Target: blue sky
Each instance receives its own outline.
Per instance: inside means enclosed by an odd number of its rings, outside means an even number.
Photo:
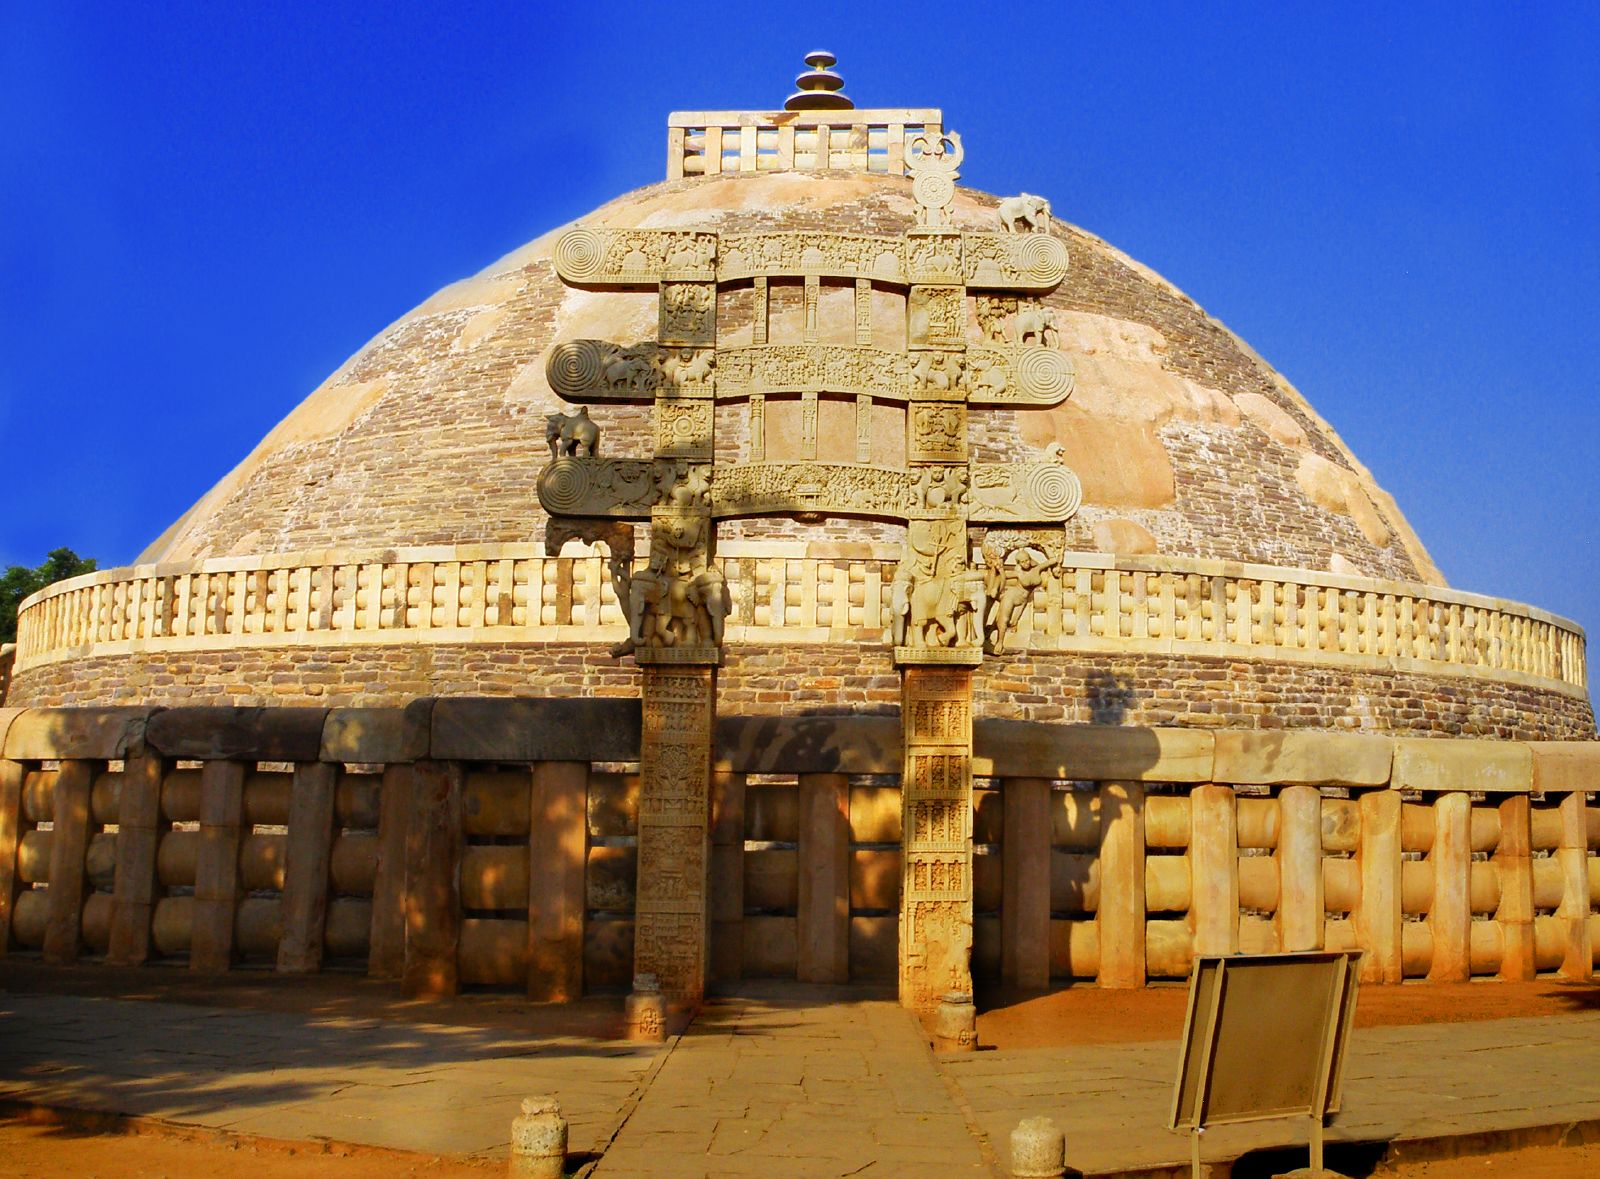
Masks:
[[[436,289],[618,193],[662,177],[664,116],[672,109],[777,107],[813,44],[831,47],[860,106],[941,105],[968,145],[963,181],[994,192],[1043,191],[1058,212],[1160,271],[1245,338],[1310,398],[1401,505],[1453,585],[1534,603],[1600,628],[1596,365],[1600,255],[1600,5],[1140,5],[796,4],[790,8],[710,3],[628,6],[371,3],[95,5],[8,5],[0,65],[0,351],[0,564],[34,563],[63,543],[108,565],[129,561],[354,349]]]

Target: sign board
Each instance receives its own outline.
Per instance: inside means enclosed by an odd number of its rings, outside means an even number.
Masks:
[[[1320,1167],[1322,1119],[1340,1108],[1344,1051],[1349,1039],[1357,993],[1360,952],[1305,952],[1299,953],[1196,958],[1193,967],[1182,1053],[1169,1128],[1197,1135],[1207,1126],[1297,1116],[1312,1118],[1313,1165]]]

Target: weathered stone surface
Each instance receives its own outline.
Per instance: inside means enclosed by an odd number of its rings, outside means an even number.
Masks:
[[[13,715],[5,735],[5,756],[17,760],[34,760],[60,758],[119,759],[137,751],[145,740],[147,722],[162,710],[146,707],[112,706],[108,707],[31,709]]]
[[[716,769],[750,773],[766,772],[871,774],[898,773],[900,768],[900,723],[897,717],[862,716],[854,717],[719,717],[716,732]]]
[[[1395,742],[1384,737],[1334,733],[1244,731],[1227,729],[1215,732],[1215,780],[1235,784],[1265,783],[1350,786],[1383,785],[1389,781]]]
[[[1005,777],[1042,776],[1065,779],[1190,782],[1210,781],[1213,777],[1213,733],[1187,730],[1084,725],[1049,725],[980,718],[974,726],[974,770],[975,774]]]
[[[1600,741],[1530,742],[1532,754],[1532,790],[1544,792],[1575,792],[1600,790]]]
[[[3,753],[6,747],[7,735],[13,721],[26,710],[22,708],[0,708],[0,753]]]
[[[1520,743],[1438,739],[1403,738],[1396,741],[1391,783],[1394,788],[1429,792],[1482,791],[1494,793],[1525,792],[1532,787],[1533,757],[1529,747]]]
[[[325,761],[384,764],[414,761],[427,756],[431,739],[432,699],[421,699],[401,708],[336,708],[329,711],[323,728],[320,758]]]
[[[639,700],[583,699],[506,699],[464,698],[438,700],[433,708],[431,757],[437,760],[520,761],[629,761],[639,757],[641,720]]]
[[[1305,427],[1275,401],[1257,392],[1245,392],[1234,396],[1233,401],[1241,412],[1271,438],[1288,447],[1298,448],[1306,445],[1307,437]]]
[[[1135,555],[1154,554],[1158,547],[1155,537],[1143,526],[1133,521],[1120,518],[1108,518],[1100,521],[1094,525],[1093,534],[1096,548],[1100,551],[1119,554]]]
[[[318,761],[327,708],[209,707],[203,706],[163,710],[151,718],[147,739],[153,749],[171,758],[221,759],[300,762]]]

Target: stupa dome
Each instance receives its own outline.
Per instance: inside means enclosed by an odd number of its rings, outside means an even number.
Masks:
[[[1057,220],[1052,230],[1069,249],[1068,277],[1046,300],[1078,376],[1070,399],[1048,411],[1000,411],[985,415],[973,440],[977,457],[992,463],[1023,459],[1055,443],[1083,483],[1083,507],[1068,527],[1069,548],[1130,554],[1171,554],[1442,585],[1443,579],[1397,506],[1302,395],[1245,344],[1165,279],[1084,230]],[[627,343],[654,337],[656,309],[653,291],[595,293],[565,286],[552,269],[555,230],[436,294],[375,337],[290,413],[246,458],[144,552],[140,561],[159,563],[251,554],[539,540],[545,518],[534,485],[546,453],[545,416],[572,408],[549,389],[546,356],[558,341],[586,337]],[[659,183],[619,197],[579,220],[590,227],[899,234],[914,221],[910,180],[880,173],[731,173]],[[608,454],[644,453],[651,429],[648,406],[596,409]],[[848,340],[854,324],[850,290],[823,289],[820,338]],[[957,228],[993,231],[997,197],[961,188],[952,207]],[[719,310],[719,343],[736,346],[750,341],[748,291],[731,291]],[[853,405],[823,400],[820,450],[830,434],[854,436]],[[886,348],[904,341],[903,314],[887,293],[873,327]],[[773,328],[800,314],[799,289],[773,287]],[[903,414],[883,406],[874,433],[903,452]],[[795,426],[777,404],[768,409],[769,448],[778,454]],[[797,531],[860,540],[861,524]],[[724,537],[771,532],[771,524],[725,525]],[[745,437],[731,416],[719,437]]]

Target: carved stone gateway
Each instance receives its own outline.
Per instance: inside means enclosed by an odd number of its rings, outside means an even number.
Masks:
[[[889,588],[892,653],[902,672],[904,854],[900,946],[901,1001],[926,1010],[948,992],[971,993],[972,670],[1007,634],[1064,549],[1059,525],[1077,511],[1081,487],[1056,450],[1031,462],[999,464],[972,461],[967,418],[972,407],[1043,408],[1061,403],[1073,389],[1073,366],[1057,348],[1051,314],[1036,301],[1064,279],[1068,259],[1041,198],[1022,197],[1003,204],[996,232],[974,233],[953,227],[950,208],[964,148],[933,111],[919,130],[900,129],[894,167],[910,177],[916,223],[899,237],[821,232],[719,233],[696,229],[573,228],[556,245],[555,266],[564,282],[581,287],[654,287],[658,293],[658,337],[647,341],[572,340],[553,348],[546,364],[551,388],[581,409],[549,418],[551,461],[538,476],[540,503],[551,513],[550,544],[574,537],[606,541],[630,636],[614,653],[633,655],[644,671],[635,966],[675,1001],[697,1002],[704,992],[707,958],[708,808],[716,684],[729,593],[714,560],[716,520],[747,515],[856,516],[903,522],[905,549]],[[586,404],[652,403],[655,447],[651,457],[601,457],[603,422],[590,419]],[[775,393],[801,398],[801,459],[766,461],[765,400]],[[824,395],[854,399],[859,430],[848,455],[817,455],[817,400]],[[752,345],[725,349],[717,346],[718,293],[736,285],[753,290]],[[870,421],[875,401],[905,407],[907,466],[872,461]],[[806,309],[799,340],[772,340],[767,290],[772,280],[800,280]],[[824,282],[853,288],[856,318],[853,342],[820,341],[817,310]],[[750,440],[744,462],[713,461],[716,406],[734,401],[749,405]],[[873,288],[895,289],[905,297],[907,336],[903,352],[872,345]],[[634,570],[628,519],[651,522],[648,561]],[[972,563],[973,525],[990,526],[983,568]],[[752,114],[741,123],[759,135],[768,116]],[[873,125],[872,112],[855,112],[852,121]]]

